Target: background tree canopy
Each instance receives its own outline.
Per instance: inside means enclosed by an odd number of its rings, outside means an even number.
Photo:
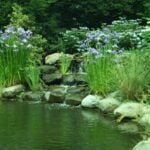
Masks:
[[[70,0],[25,0],[27,1],[21,0],[1,0],[0,3],[0,28],[2,28],[8,24],[10,19],[9,14],[11,14],[12,10],[12,3],[16,3],[22,6],[25,14],[26,14],[34,21],[37,28],[37,32],[41,34],[47,38],[50,41],[55,37],[58,35],[56,34],[67,29],[69,29],[73,27],[86,26],[92,28],[100,27],[101,23],[109,23],[116,19],[118,19],[121,15],[121,17],[125,17],[128,19],[134,19],[138,18],[142,19],[150,16],[150,1],[148,0],[120,0],[106,0]]]

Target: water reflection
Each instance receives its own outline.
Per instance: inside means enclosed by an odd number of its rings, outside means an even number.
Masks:
[[[99,112],[93,111],[82,110],[79,108],[69,107],[65,105],[50,105],[38,104],[16,103],[4,103],[0,105],[0,150],[62,150],[130,150],[135,144],[137,140],[138,140],[136,136],[128,134],[121,134],[119,130],[117,130],[113,124],[98,113]],[[131,139],[135,139],[134,141]]]

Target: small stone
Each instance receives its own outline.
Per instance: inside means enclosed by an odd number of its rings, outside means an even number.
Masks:
[[[22,85],[14,85],[16,86],[7,87],[9,88],[4,88],[2,92],[2,97],[5,98],[14,98],[19,94],[24,91],[25,87]]]
[[[82,107],[91,108],[98,108],[100,100],[103,99],[99,96],[95,95],[90,95],[86,96],[82,101],[81,104]]]

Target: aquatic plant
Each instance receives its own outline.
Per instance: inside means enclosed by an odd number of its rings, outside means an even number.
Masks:
[[[62,52],[60,58],[60,71],[63,76],[66,72],[67,73],[68,70],[70,66],[71,62],[71,58],[68,56],[70,55],[66,56],[68,55]]]
[[[40,72],[39,68],[35,65],[31,65],[25,68],[25,79],[31,90],[34,91],[38,90],[40,86]]]
[[[29,58],[32,47],[32,46],[29,42],[30,37],[31,39],[32,32],[29,30],[26,31],[24,28],[20,27],[16,29],[12,26],[10,26],[3,32],[2,30],[0,33],[0,63],[1,79],[0,79],[2,82],[1,84],[9,85],[13,85],[14,84],[22,81],[23,77],[23,71],[26,66],[27,66],[28,62],[28,58]]]
[[[135,100],[135,99],[143,101],[143,96],[148,94],[149,93],[150,77],[150,62],[149,49],[143,49],[145,50],[141,51],[138,50],[129,54],[128,54],[127,58],[123,60],[124,61],[116,66],[118,66],[117,69],[118,74],[116,74],[118,78],[118,84],[119,88],[122,92],[124,96],[128,99]]]

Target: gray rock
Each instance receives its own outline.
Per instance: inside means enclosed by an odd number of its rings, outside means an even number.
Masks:
[[[59,61],[61,54],[59,53],[53,53],[55,54],[51,54],[45,57],[45,64],[49,64],[50,65],[54,64],[58,61]]]
[[[106,97],[115,98],[119,100],[123,100],[123,98],[121,93],[118,89],[118,91],[113,92],[108,95],[108,96]]]
[[[102,111],[107,113],[112,112],[122,103],[120,101],[114,98],[108,97],[104,99],[102,99],[99,103],[98,108]]]
[[[67,94],[78,95],[81,97],[82,97],[82,99],[88,95],[89,94],[89,90],[88,87],[82,86],[83,85],[80,85],[76,86],[69,86],[67,90]]]
[[[63,84],[67,85],[71,85],[75,84],[75,79],[73,74],[71,73],[63,75]]]
[[[119,107],[114,110],[114,114],[115,116],[119,116],[118,122],[119,122],[123,119],[126,118],[135,119],[141,116],[142,112],[143,105],[139,103],[131,102],[126,102],[128,103],[124,103],[119,106]]]
[[[48,102],[51,103],[63,103],[65,99],[65,97],[64,93],[58,92],[51,92],[50,95]]]
[[[14,85],[16,86],[7,87],[9,88],[4,88],[2,91],[2,97],[5,98],[14,98],[19,94],[24,91],[25,87],[22,85]]]
[[[142,125],[150,125],[150,113],[147,113],[143,114],[138,120],[137,118],[138,123],[140,123]]]
[[[41,73],[44,74],[49,74],[54,73],[57,69],[55,66],[45,65],[41,66],[40,67]]]
[[[42,101],[43,93],[41,92],[34,92],[28,91],[30,92],[26,92],[22,93],[21,98],[22,96],[23,101]]]
[[[99,103],[102,98],[100,96],[94,95],[89,95],[87,96],[82,100],[81,105],[82,107],[91,108],[97,108],[99,105]]]
[[[76,84],[86,84],[87,83],[86,78],[87,74],[85,73],[76,73],[75,76],[75,80]]]
[[[133,149],[134,150],[150,150],[150,139],[146,140],[145,140],[138,143]]]
[[[43,75],[42,80],[43,78],[43,80],[47,85],[54,84],[60,84],[62,81],[62,75],[58,73],[55,73],[51,74],[47,74]]]
[[[66,104],[76,106],[80,105],[82,100],[81,96],[78,94],[67,94],[65,98],[65,100]]]

